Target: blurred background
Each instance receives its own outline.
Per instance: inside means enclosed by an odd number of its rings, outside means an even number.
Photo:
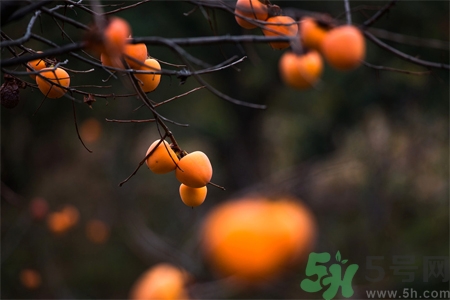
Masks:
[[[106,122],[105,119],[147,119],[152,117],[147,109],[134,110],[141,104],[136,97],[98,99],[91,107],[76,102],[76,118],[80,134],[92,154],[83,147],[77,136],[71,102],[67,98],[47,99],[37,111],[44,97],[38,89],[27,88],[20,91],[20,104],[13,109],[1,108],[1,298],[35,299],[40,298],[123,299],[128,297],[131,287],[141,273],[159,262],[168,262],[184,268],[193,274],[192,298],[281,298],[298,299],[321,298],[321,293],[309,294],[300,289],[299,283],[305,276],[305,264],[292,267],[283,279],[260,288],[229,295],[220,293],[215,277],[201,255],[198,244],[198,232],[205,215],[218,204],[254,191],[268,196],[289,194],[302,200],[316,218],[318,229],[315,251],[340,254],[360,267],[353,280],[354,298],[365,298],[366,289],[393,289],[448,290],[448,283],[436,276],[424,282],[425,257],[449,256],[449,70],[433,70],[425,76],[378,70],[364,66],[349,72],[339,72],[326,65],[318,89],[297,91],[284,86],[278,74],[278,61],[283,51],[276,51],[266,44],[225,45],[185,47],[189,53],[211,65],[219,64],[234,55],[249,57],[237,66],[202,76],[208,83],[227,95],[247,102],[267,105],[267,109],[260,110],[234,105],[203,89],[157,108],[161,115],[180,123],[189,123],[189,128],[167,123],[182,148],[189,152],[199,150],[208,154],[214,169],[213,182],[225,187],[226,192],[210,186],[205,204],[192,209],[181,202],[178,192],[179,183],[173,174],[155,175],[144,166],[122,188],[117,185],[132,173],[158,134],[154,123],[128,124]],[[217,9],[199,9],[191,3],[179,1],[154,1],[116,13],[131,24],[134,37],[159,36],[168,38],[222,35],[261,34],[260,29],[246,30],[239,27],[231,13]],[[412,56],[435,62],[449,63],[449,3],[445,1],[400,1],[373,27],[407,36],[418,37],[421,46],[383,40],[390,45]],[[129,93],[121,81],[107,76],[106,72],[97,68],[93,73],[71,73],[71,86],[98,93]],[[429,70],[404,61],[366,40],[367,50],[366,61],[374,65],[419,72]],[[344,1],[274,1],[279,7],[326,13],[344,20]],[[158,103],[200,86],[192,77],[183,84],[175,77],[163,76],[160,86],[148,96]],[[31,30],[61,45],[70,43],[50,16],[42,15]],[[372,1],[352,1],[354,24],[360,24],[388,2]],[[174,64],[183,63],[169,48],[148,44],[149,55]],[[70,210],[73,224],[67,231],[52,227],[49,214]],[[30,15],[2,27],[2,31],[13,39],[24,35]],[[89,13],[76,8],[63,8],[58,11],[86,25],[93,21]],[[57,60],[69,59],[68,69],[89,70],[91,66],[68,55],[60,55]],[[64,23],[64,29],[74,41],[82,40],[84,31]],[[400,273],[395,272],[395,256],[414,257]],[[42,52],[50,47],[31,39],[23,45]],[[132,2],[103,1],[106,12]],[[378,271],[370,268],[371,262],[386,273],[378,277]],[[413,275],[413,282],[407,282],[405,272]],[[39,211],[45,212],[47,204],[48,214],[39,219]],[[11,56],[2,48],[2,60]],[[433,47],[431,39],[445,42]],[[83,85],[107,85],[103,89]],[[24,275],[24,270],[35,270],[33,274]],[[372,256],[383,257],[370,262]],[[22,80],[32,82],[27,75]],[[373,283],[366,278],[378,278]]]

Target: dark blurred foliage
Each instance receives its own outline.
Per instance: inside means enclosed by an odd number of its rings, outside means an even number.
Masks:
[[[132,172],[158,134],[154,124],[122,124],[106,122],[104,118],[119,119],[144,119],[152,117],[147,109],[133,110],[141,104],[137,98],[97,99],[92,108],[80,103],[75,104],[78,127],[89,126],[84,121],[95,119],[101,124],[100,138],[85,143],[93,153],[86,151],[77,137],[71,102],[66,98],[46,100],[37,112],[44,95],[35,89],[20,90],[20,104],[13,109],[1,109],[1,159],[2,185],[1,236],[2,240],[1,291],[3,298],[81,298],[101,299],[126,298],[133,282],[148,267],[162,260],[181,265],[194,274],[199,284],[214,279],[202,260],[197,244],[197,231],[206,212],[220,202],[248,192],[258,191],[267,195],[290,194],[303,199],[317,218],[319,230],[316,252],[341,252],[344,258],[361,266],[354,280],[355,298],[365,298],[364,289],[401,289],[405,287],[428,290],[449,288],[439,277],[423,282],[423,259],[427,256],[449,256],[448,154],[449,150],[449,73],[444,70],[431,70],[431,75],[411,75],[362,67],[343,74],[326,66],[318,89],[298,91],[283,86],[278,74],[278,59],[282,53],[262,44],[187,47],[189,53],[214,66],[234,55],[248,55],[244,63],[203,77],[221,92],[241,100],[268,105],[267,110],[255,110],[228,103],[204,89],[160,107],[159,112],[172,120],[191,125],[186,128],[168,124],[182,148],[188,151],[201,150],[209,156],[214,168],[213,181],[227,188],[225,192],[210,186],[205,204],[192,210],[179,200],[177,179],[172,175],[154,175],[144,166],[122,188],[117,185]],[[182,1],[154,1],[117,13],[131,24],[134,36],[193,37],[216,35],[261,34],[260,30],[242,30],[228,12],[198,8],[186,16],[195,6]],[[429,39],[449,40],[449,5],[447,1],[399,1],[374,27],[401,34]],[[78,224],[63,235],[56,236],[49,231],[45,221],[31,221],[28,208],[31,199],[39,196],[47,200],[52,212],[67,204],[73,204],[81,212]],[[304,266],[295,266],[283,280],[259,290],[252,290],[235,296],[241,298],[302,298],[321,297],[301,291],[299,284],[304,275]],[[121,81],[107,78],[106,72],[97,70],[90,73],[71,73],[71,85],[110,85],[109,89],[85,88],[96,92],[127,93]],[[428,70],[404,61],[367,41],[367,61],[372,64],[414,71]],[[329,13],[333,17],[345,18],[343,1],[276,1],[279,6]],[[177,78],[165,76],[157,90],[148,96],[158,103],[200,85],[192,77],[182,86]],[[426,60],[449,63],[448,51],[386,41],[392,46],[411,55]],[[50,16],[42,15],[32,30],[59,44],[70,43]],[[414,256],[414,281],[406,284],[391,268],[394,255]],[[102,220],[111,230],[107,243],[95,244],[86,237],[86,223],[92,219]],[[383,1],[352,1],[354,23],[361,23],[383,5]],[[33,267],[42,274],[42,285],[36,290],[25,290],[19,280],[20,270]],[[14,39],[24,34],[30,15],[3,26],[1,30]],[[148,45],[149,54],[161,60],[177,64],[182,63],[171,50],[164,47]],[[367,268],[367,256],[384,256],[377,263],[386,273],[381,281],[371,283],[365,278],[377,275]],[[79,10],[68,8],[60,12],[85,24],[92,23],[91,15]],[[58,60],[70,59],[67,68],[86,71],[92,66],[63,54]],[[75,42],[83,37],[83,31],[64,23],[64,29]],[[44,51],[48,46],[30,40],[24,46]],[[125,5],[131,2],[102,1],[102,4]],[[3,48],[2,58],[10,54]],[[21,79],[32,82],[27,75]],[[106,10],[118,8],[105,6]]]

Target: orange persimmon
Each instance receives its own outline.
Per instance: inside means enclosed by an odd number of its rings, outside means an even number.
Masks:
[[[298,32],[298,25],[295,20],[288,16],[275,16],[267,19],[268,24],[264,25],[262,28],[263,34],[266,36],[296,36]],[[270,45],[275,49],[280,50],[289,47],[290,43],[288,42],[271,42]]]
[[[176,165],[180,161],[175,153],[171,148],[168,142],[164,141],[160,142],[160,140],[156,140],[151,144],[146,153],[147,156],[155,147],[157,147],[154,152],[147,158],[146,163],[149,169],[153,172],[157,174],[164,174],[172,171],[176,169]]]
[[[144,92],[150,92],[156,89],[160,82],[161,78],[161,74],[141,73],[135,73],[134,75],[138,80]],[[161,71],[161,67],[159,63],[156,59],[150,58],[149,58],[145,60],[145,66],[140,66],[137,70],[156,72]]]
[[[69,87],[70,83],[70,77],[68,73],[64,70],[60,68],[44,68],[38,76],[36,76],[36,82],[40,91],[48,98],[59,98],[63,96],[68,90],[63,87]],[[60,86],[54,85],[59,84]],[[41,77],[47,78],[45,79]]]
[[[235,11],[235,18],[238,24],[242,27],[246,29],[252,29],[257,27],[257,25],[252,23],[241,17],[243,16],[250,19],[257,20],[265,21],[268,17],[268,10],[267,5],[263,4],[258,0],[238,0],[236,4]]]
[[[137,44],[126,44],[124,50],[123,54],[125,55],[125,59],[129,66],[133,69],[140,69],[143,65],[147,58],[147,46],[143,43],[139,43]]]
[[[199,188],[204,186],[210,182],[213,172],[211,164],[207,155],[200,151],[196,151],[191,153],[190,153],[180,159],[178,166],[175,172],[176,178],[182,183],[190,187],[195,188]]]
[[[327,33],[327,31],[325,28],[318,25],[317,21],[309,17],[305,17],[300,21],[299,26],[299,30],[301,41],[305,47],[316,50],[320,51],[322,43]]]
[[[46,64],[44,60],[42,58],[40,59],[36,59],[28,62],[27,65],[27,72],[39,71],[45,68],[46,68]],[[36,75],[34,74],[29,74],[30,77],[35,80],[36,79]],[[42,53],[42,51],[37,51],[37,53]]]
[[[193,188],[188,186],[184,184],[181,184],[179,190],[180,196],[184,204],[190,207],[195,207],[201,205],[204,201],[206,197],[207,193],[207,187],[205,186],[198,188]]]
[[[167,263],[159,263],[146,271],[140,276],[134,284],[130,292],[130,299],[134,300],[153,299],[165,300],[188,299],[188,295],[185,286],[189,276],[187,272],[172,265]]]
[[[322,59],[320,55],[317,51],[314,50],[300,56],[291,52],[284,53],[280,59],[279,64],[279,72],[284,83],[291,87],[298,89],[305,89],[314,85],[321,74],[323,67]]]
[[[311,250],[316,233],[315,221],[311,213],[299,201],[283,197],[277,200],[270,200],[262,196],[250,196],[226,202],[215,207],[207,216],[202,226],[201,235],[201,246],[207,260],[218,276],[222,277],[233,276],[243,283],[260,283],[275,278],[282,273],[284,269],[306,258],[306,254]]]
[[[322,42],[322,52],[327,62],[336,69],[345,71],[353,69],[359,66],[365,55],[365,42],[364,37],[360,30],[354,26],[350,25],[343,25],[335,28],[329,31]]]

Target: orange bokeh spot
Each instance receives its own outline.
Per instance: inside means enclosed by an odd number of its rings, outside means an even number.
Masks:
[[[47,225],[50,231],[54,232],[56,234],[61,234],[65,232],[74,226],[78,223],[79,216],[79,212],[77,208],[71,205],[66,205],[59,211],[53,212],[48,215],[47,220]]]
[[[90,143],[97,141],[100,137],[102,133],[102,126],[100,122],[97,119],[93,118],[89,118],[87,119],[81,123],[79,131],[81,137],[85,142]]]
[[[30,289],[35,289],[39,287],[40,287],[42,280],[41,276],[39,272],[33,269],[23,269],[20,273],[19,277],[22,284],[25,288]]]
[[[110,230],[108,225],[103,222],[103,221],[95,219],[91,219],[86,225],[86,236],[90,241],[94,243],[101,244],[105,243],[108,239],[110,234]]]
[[[135,283],[130,292],[130,299],[156,299],[165,300],[188,299],[188,296],[185,287],[186,282],[189,276],[187,272],[172,265],[165,263],[161,263],[154,266],[141,275]]]

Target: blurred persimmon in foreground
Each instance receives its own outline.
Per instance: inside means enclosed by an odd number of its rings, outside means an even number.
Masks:
[[[20,273],[19,277],[22,284],[25,288],[30,289],[35,289],[39,287],[40,287],[42,281],[41,276],[39,272],[33,269],[23,269]]]
[[[187,272],[168,263],[161,263],[154,266],[142,274],[137,280],[131,290],[130,295],[130,299],[142,300],[147,299],[173,300],[178,299],[189,299],[185,288],[185,284],[189,276]]]
[[[298,199],[288,198],[281,198],[273,201],[261,196],[253,196],[229,201],[214,208],[207,216],[201,232],[202,247],[207,260],[215,272],[220,276],[233,276],[242,283],[257,284],[274,278],[281,274],[284,268],[302,261],[306,258],[312,248],[316,233],[315,221],[312,214]]]

